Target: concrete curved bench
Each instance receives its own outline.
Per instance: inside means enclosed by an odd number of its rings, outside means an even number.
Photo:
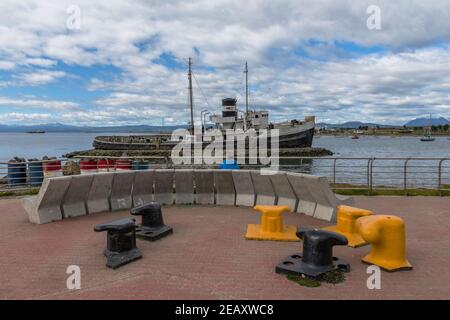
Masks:
[[[63,216],[62,206],[64,197],[72,179],[72,177],[56,177],[58,178],[44,179],[44,181],[37,196],[24,199],[24,207],[28,214],[30,222],[38,224],[42,224],[54,221],[61,220]]]
[[[67,218],[108,211],[129,209],[154,200],[166,205],[179,204],[206,204],[246,206],[252,207],[256,204],[277,205],[289,205],[293,211],[305,214],[321,220],[332,221],[336,220],[336,207],[340,204],[352,205],[352,199],[335,196],[325,178],[297,173],[280,171],[272,175],[264,175],[258,170],[227,170],[153,169],[155,170],[97,173],[88,175],[52,178],[45,179],[38,195],[25,199],[24,206],[32,223],[42,224]]]

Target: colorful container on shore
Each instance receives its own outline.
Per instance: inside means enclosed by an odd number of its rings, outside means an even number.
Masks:
[[[132,163],[132,170],[147,170],[149,167],[149,161],[143,160],[134,160]]]
[[[12,161],[8,162],[8,172],[7,177],[8,185],[11,186],[16,186],[25,185],[27,181],[26,166],[26,162],[21,162]]]
[[[115,163],[114,159],[98,159],[97,164],[98,172],[110,172],[115,171]]]
[[[59,160],[44,160],[43,163],[43,168],[44,176],[45,178],[62,176],[63,175],[61,161]]]
[[[131,170],[132,165],[132,161],[128,159],[117,159],[115,163],[116,171],[126,171]]]
[[[237,163],[236,160],[232,159],[225,159],[223,163],[219,165],[219,169],[224,170],[236,169],[240,169],[240,167]]]
[[[42,184],[44,177],[43,167],[43,163],[40,161],[30,161],[29,159],[28,166],[28,180],[31,187],[40,187]]]
[[[79,161],[80,171],[81,174],[87,174],[96,173],[97,171],[98,166],[97,164],[97,160],[91,159],[83,159]]]

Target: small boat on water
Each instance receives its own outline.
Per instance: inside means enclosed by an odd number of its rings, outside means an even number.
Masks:
[[[360,138],[359,137],[358,135],[354,135],[350,138],[355,140]]]
[[[434,139],[431,135],[426,135],[420,139],[420,141],[425,142],[430,142],[435,141],[435,137]]]
[[[426,133],[425,134],[420,140],[420,141],[425,142],[430,142],[435,141],[435,137],[434,139],[431,135],[432,123],[432,117],[430,113],[430,126],[426,129]]]
[[[32,134],[43,134],[47,132],[43,131],[28,131],[25,133]]]

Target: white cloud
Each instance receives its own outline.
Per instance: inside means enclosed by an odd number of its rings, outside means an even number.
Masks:
[[[25,98],[19,99],[4,97],[0,97],[0,106],[3,107],[29,108],[35,108],[52,110],[59,111],[67,111],[79,109],[79,105],[76,103],[68,101],[42,100],[43,99]]]
[[[353,41],[365,45],[380,45],[398,48],[409,46],[420,46],[436,40],[448,41],[450,37],[450,21],[446,13],[450,8],[450,2],[441,0],[426,3],[418,0],[410,1],[365,0],[361,1],[336,0],[308,1],[304,0],[282,1],[264,1],[248,0],[243,6],[241,1],[219,0],[214,1],[206,0],[191,2],[181,1],[137,1],[101,0],[94,2],[85,0],[49,2],[4,0],[0,5],[0,17],[2,21],[0,40],[0,49],[14,57],[21,58],[20,54],[41,54],[70,63],[85,65],[96,63],[112,63],[125,68],[128,63],[146,64],[145,55],[156,56],[163,51],[170,51],[178,57],[186,57],[193,53],[192,47],[200,48],[200,62],[215,66],[241,62],[246,59],[260,62],[269,48],[291,47],[309,39]],[[366,7],[374,3],[381,7],[382,21],[382,31],[373,31],[366,29]],[[67,10],[70,4],[78,5],[81,10],[82,26],[80,30],[66,30]],[[139,52],[135,44],[153,41],[148,53]]]
[[[21,124],[25,123],[28,124],[35,123],[39,124],[40,123],[49,121],[52,117],[50,114],[34,113],[3,113],[1,114],[0,115],[0,122],[4,123],[13,124]]]
[[[22,73],[14,76],[19,82],[19,84],[24,85],[32,85],[30,86],[44,85],[55,82],[59,78],[66,76],[66,72],[61,71],[39,70],[35,72],[26,73]]]
[[[14,68],[15,66],[14,62],[8,61],[1,61],[0,59],[0,70],[10,70]]]
[[[41,67],[50,67],[56,65],[57,62],[54,60],[47,59],[43,58],[28,58],[25,60],[26,64]]]
[[[9,106],[28,108],[42,108],[65,111],[55,115],[66,121],[84,123],[99,122],[161,123],[155,117],[171,117],[174,122],[185,122],[187,115],[187,84],[185,70],[171,70],[155,62],[162,53],[170,53],[179,64],[190,55],[194,57],[196,76],[204,91],[195,89],[196,109],[207,108],[203,92],[212,108],[218,109],[221,97],[235,95],[243,102],[242,64],[246,59],[250,62],[251,106],[269,107],[274,118],[300,117],[306,114],[317,114],[320,120],[340,121],[353,119],[397,123],[431,112],[449,117],[450,57],[448,45],[450,41],[450,2],[441,0],[431,2],[402,0],[396,1],[379,0],[265,1],[248,0],[243,3],[237,0],[163,1],[87,0],[47,2],[3,0],[0,4],[0,69],[11,73],[16,81],[0,82],[0,86],[23,85],[46,85],[69,75],[57,68],[60,61],[73,66],[113,65],[121,71],[110,80],[92,77],[88,90],[112,90],[101,97],[89,102],[90,110],[66,111],[79,106],[80,102],[60,102],[37,98],[20,98],[9,100]],[[336,39],[362,45],[386,47],[386,53],[368,56],[349,53],[333,44]],[[375,32],[366,28],[366,7],[372,3],[381,7],[382,29]],[[70,4],[80,5],[82,22],[80,30],[66,30],[67,8]],[[303,59],[292,52],[300,49],[318,61]],[[307,44],[310,39],[321,40],[320,44],[313,46]],[[433,49],[437,42],[447,44]]]

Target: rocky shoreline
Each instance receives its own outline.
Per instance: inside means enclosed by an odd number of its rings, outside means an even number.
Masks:
[[[63,157],[68,158],[97,157],[101,158],[104,157],[149,157],[147,160],[151,163],[161,163],[166,162],[166,159],[170,159],[171,154],[171,150],[129,150],[124,152],[123,150],[103,150],[91,149],[89,150],[76,151],[63,155]],[[300,148],[280,149],[279,156],[282,157],[321,157],[332,156],[333,152],[324,148]]]

